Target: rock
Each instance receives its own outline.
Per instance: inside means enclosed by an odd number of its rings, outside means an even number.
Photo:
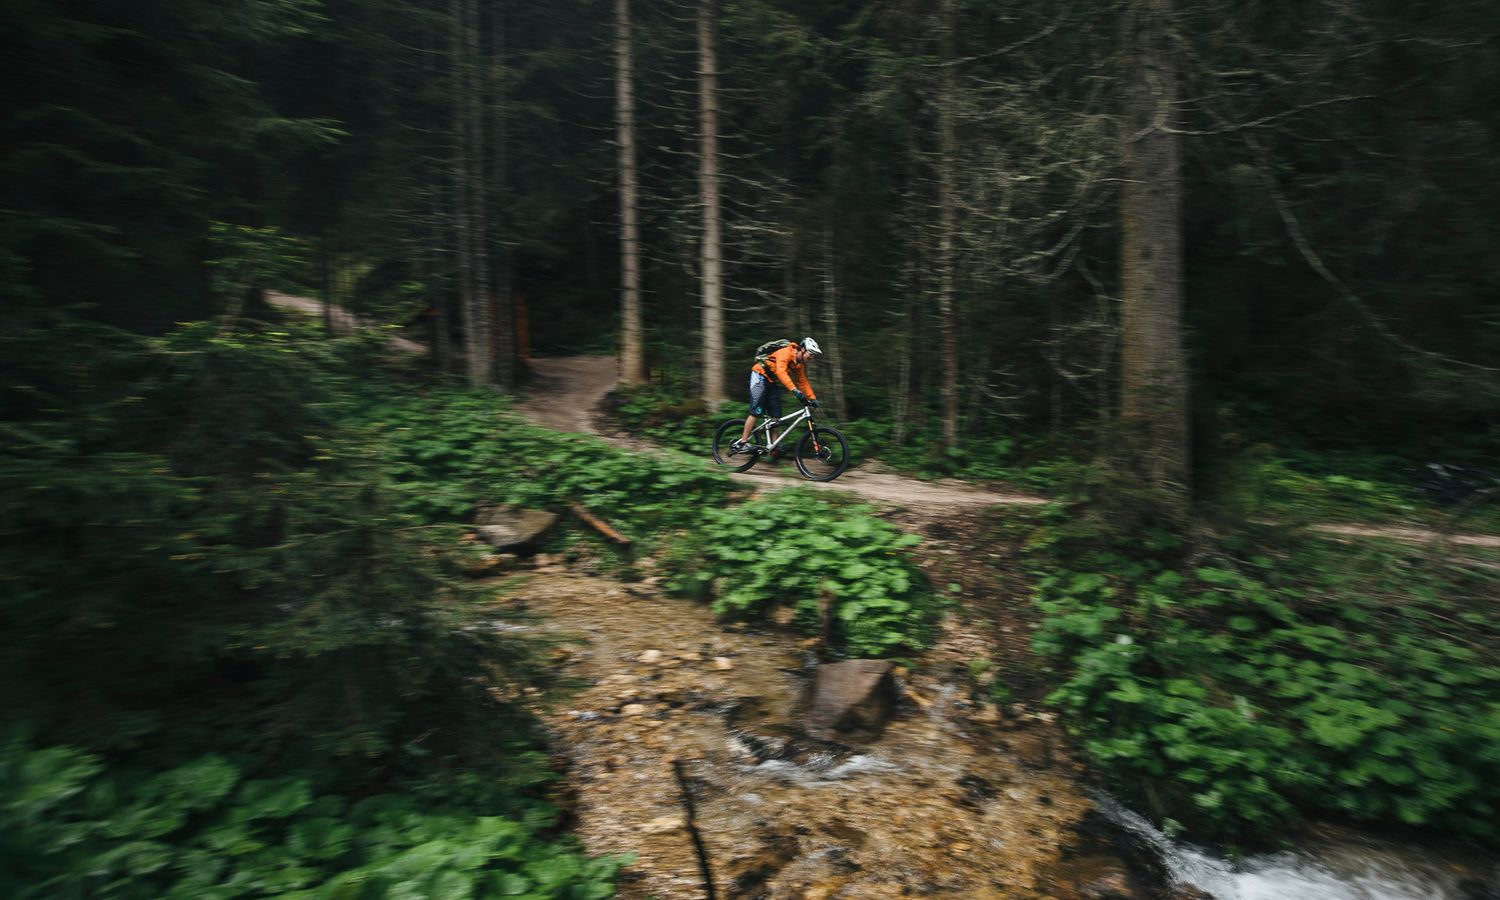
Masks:
[[[645,834],[661,834],[671,832],[683,827],[684,822],[680,816],[664,816],[650,820],[639,827],[639,832]]]
[[[651,664],[655,664],[660,662],[663,656],[662,651],[654,649],[644,651],[640,655],[639,660],[644,663]]]
[[[1121,871],[1106,874],[1080,887],[1079,896],[1088,900],[1135,900],[1143,895],[1135,889],[1127,872]]]
[[[805,732],[818,740],[876,739],[893,711],[897,695],[897,689],[890,662],[885,660],[846,660],[819,666],[814,680],[811,703],[804,719]]]
[[[475,513],[476,532],[482,539],[498,549],[510,549],[534,546],[557,521],[557,514],[541,510],[533,510],[505,505],[493,505],[479,508]]]
[[[734,662],[726,657],[720,656],[713,659],[713,667],[717,670],[730,670],[734,668]]]
[[[979,705],[979,707],[970,717],[972,721],[978,724],[995,724],[1001,721],[1001,715],[998,707],[994,703],[984,702]]]
[[[625,716],[637,716],[644,715],[647,709],[644,704],[636,703],[627,704],[621,708],[621,714]]]
[[[1054,765],[1054,745],[1050,735],[1044,732],[1028,731],[1009,732],[1001,743],[1002,748],[1007,750],[1022,764],[1030,768],[1045,768]]]

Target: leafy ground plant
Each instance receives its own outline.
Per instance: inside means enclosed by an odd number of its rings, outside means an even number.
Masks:
[[[672,452],[649,454],[624,452],[595,439],[561,435],[528,424],[509,411],[505,400],[490,392],[455,389],[433,389],[418,396],[382,394],[380,400],[360,409],[353,424],[369,433],[379,450],[392,488],[401,498],[403,508],[429,522],[464,522],[476,504],[499,502],[534,508],[556,507],[575,500],[640,536],[659,529],[679,527],[696,518],[701,508],[717,505],[729,490],[729,480],[705,466],[701,457]]]
[[[702,402],[692,398],[691,390],[687,384],[675,383],[673,385],[651,384],[619,390],[610,397],[609,408],[614,419],[631,434],[648,439],[661,446],[701,455],[710,444],[714,431],[720,422],[735,415],[743,415],[743,406],[738,404],[731,407],[727,404],[720,411],[706,410]]]
[[[928,642],[940,603],[906,551],[921,540],[875,518],[867,507],[833,502],[804,489],[789,489],[737,506],[709,510],[690,537],[679,543],[670,558],[675,569],[674,588],[690,595],[711,597],[716,612],[751,617],[766,615],[776,605],[793,605],[798,626],[811,633],[819,627],[819,604],[825,597],[836,605],[836,637],[851,656],[885,656],[901,648],[918,648]]]
[[[155,771],[108,770],[98,756],[69,747],[35,747],[14,733],[0,744],[0,794],[9,799],[0,808],[0,891],[12,898],[106,897],[147,900],[166,897],[199,898],[280,897],[285,898],[508,897],[598,900],[613,895],[613,877],[625,858],[586,859],[573,845],[546,840],[541,834],[552,822],[548,815],[527,815],[517,818],[483,814],[454,802],[436,806],[405,794],[381,793],[355,801],[314,790],[314,778],[298,776],[250,779],[225,757],[208,754],[171,769]]]
[[[549,776],[540,729],[526,706],[502,699],[547,686],[532,642],[479,625],[498,614],[463,602],[452,531],[415,518],[369,430],[349,427],[369,378],[369,344],[192,324],[155,339],[64,321],[44,330],[3,332],[8,369],[0,415],[0,616],[12,641],[0,658],[0,698],[19,729],[0,736],[0,893],[36,897],[430,896],[513,891],[525,897],[603,896],[610,872],[543,836],[558,820],[542,791]],[[73,365],[56,366],[62,347],[75,354]]]
[[[1500,632],[1494,615],[1495,573],[1426,567],[1393,548],[1358,551],[1264,532],[1254,544],[1204,557],[1192,565],[1173,564],[1171,556],[1038,540],[1036,598],[1046,617],[1034,646],[1054,663],[1062,681],[1050,699],[1068,713],[1071,728],[1092,760],[1159,816],[1203,835],[1233,839],[1260,837],[1306,813],[1433,827],[1483,841],[1497,838],[1496,810],[1500,805]]]

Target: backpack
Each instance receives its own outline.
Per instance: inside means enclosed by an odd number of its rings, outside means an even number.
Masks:
[[[777,339],[762,344],[756,349],[755,360],[757,364],[762,364],[767,362],[769,356],[777,350],[795,343],[794,341],[787,339]]]

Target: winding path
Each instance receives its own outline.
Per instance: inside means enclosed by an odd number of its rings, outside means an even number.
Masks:
[[[795,474],[761,462],[749,471],[730,476],[743,484],[770,488],[794,484],[855,494],[870,500],[901,507],[912,506],[932,512],[971,510],[998,505],[1038,505],[1048,502],[1047,498],[1013,492],[998,491],[951,480],[929,482],[862,467],[851,469],[833,482],[820,484],[806,481]],[[604,398],[615,386],[617,378],[616,360],[611,356],[576,356],[531,360],[537,379],[533,390],[519,403],[521,410],[540,423],[559,430],[593,434],[619,446],[635,450],[653,449],[649,444],[600,429],[598,410]],[[1412,526],[1324,523],[1307,526],[1312,530],[1338,538],[1377,538],[1415,544],[1500,549],[1500,535],[1448,533]]]
[[[517,406],[540,424],[559,430],[596,435],[615,445],[638,451],[655,450],[654,446],[600,429],[598,408],[617,382],[617,365],[613,355],[590,355],[532,359],[530,364],[537,381]],[[852,468],[833,483],[815,484],[764,462],[744,473],[730,475],[743,484],[768,488],[794,484],[855,494],[870,500],[898,507],[913,507],[933,513],[969,511],[996,505],[1039,505],[1048,502],[1046,498],[1014,492],[997,491],[952,480],[926,482],[864,467]],[[1343,523],[1310,524],[1309,529],[1339,539],[1375,538],[1436,547],[1465,547],[1500,551],[1500,535],[1452,533],[1414,526]],[[316,299],[268,291],[267,303],[284,310],[321,318],[326,306]],[[345,334],[369,324],[336,305],[326,311],[334,331]],[[412,353],[427,353],[426,345],[394,333],[389,340],[393,350]],[[1493,569],[1493,562],[1470,560],[1477,565]]]
[[[746,472],[730,475],[734,480],[752,487],[774,488],[793,484],[859,495],[863,498],[895,506],[914,506],[931,511],[976,509],[996,505],[1039,505],[1048,502],[1046,498],[992,490],[951,480],[928,482],[862,467],[852,468],[831,483],[812,483],[789,471],[790,463],[780,465],[761,463]],[[521,410],[540,423],[560,430],[593,434],[624,448],[638,450],[651,449],[648,444],[599,429],[597,409],[617,382],[616,360],[611,356],[577,356],[531,360],[531,366],[537,377],[533,390],[518,404]]]

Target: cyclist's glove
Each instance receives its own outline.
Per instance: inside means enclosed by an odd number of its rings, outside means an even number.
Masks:
[[[800,390],[795,390],[793,393],[794,397],[800,402],[805,404],[809,401],[806,394]]]
[[[816,408],[820,407],[821,405],[820,401],[815,398],[810,398],[806,402],[809,407]]]

